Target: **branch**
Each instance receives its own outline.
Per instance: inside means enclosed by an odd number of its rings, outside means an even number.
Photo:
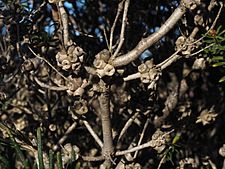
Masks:
[[[103,165],[106,167],[111,167],[111,157],[114,153],[113,139],[112,134],[111,121],[110,116],[109,99],[109,88],[107,87],[105,87],[106,89],[107,90],[102,93],[101,94],[98,99],[100,104],[101,114],[102,127],[103,133],[103,148],[102,152],[104,157],[105,157],[105,161]]]
[[[183,5],[179,5],[181,6],[177,7],[170,17],[167,20],[160,28],[158,31],[151,35],[146,38],[142,39],[135,48],[126,54],[123,55],[116,58],[112,61],[112,65],[115,67],[118,67],[126,65],[138,58],[141,53],[151,46],[161,38],[172,29],[179,20],[183,15],[186,11],[186,9]]]
[[[66,86],[59,86],[61,87],[55,86],[51,86],[42,82],[36,77],[34,77],[35,82],[40,86],[44,88],[46,88],[50,90],[60,91],[64,91],[68,89],[68,87]]]
[[[70,43],[69,38],[68,22],[68,17],[63,5],[63,2],[61,1],[59,1],[58,5],[58,9],[60,14],[62,27],[63,27],[63,42],[65,46],[69,46],[69,41]]]
[[[68,78],[67,78],[54,67],[49,61],[42,57],[38,54],[36,54],[28,45],[29,50],[33,53],[33,55],[47,63],[51,68],[63,78],[67,81],[69,81]]]
[[[122,25],[120,34],[120,38],[119,43],[116,50],[113,55],[111,59],[114,59],[116,57],[120,50],[123,44],[124,40],[124,34],[126,25],[127,15],[129,5],[130,1],[131,0],[126,0],[124,6],[124,11],[122,21]]]
[[[89,123],[85,120],[83,120],[83,122],[85,126],[89,132],[98,144],[102,149],[103,145],[103,144],[99,137],[97,135],[92,128]]]
[[[137,146],[141,145],[141,143],[144,137],[144,135],[149,124],[150,120],[151,119],[147,119],[144,125],[144,127],[140,136]],[[134,154],[133,159],[137,159],[136,158],[138,154],[138,151],[137,150]]]
[[[122,129],[118,138],[118,142],[126,132],[133,122],[138,116],[140,113],[141,112],[137,112],[130,118],[129,119],[126,123]]]
[[[113,38],[114,30],[117,22],[120,14],[123,8],[123,2],[125,1],[121,1],[118,6],[117,13],[114,21],[110,32],[110,41],[109,48],[110,54],[112,52]]]
[[[61,146],[67,138],[70,133],[76,128],[77,124],[77,122],[74,122],[67,130],[64,135],[60,138],[58,142],[53,148],[54,151],[58,150],[60,144]]]

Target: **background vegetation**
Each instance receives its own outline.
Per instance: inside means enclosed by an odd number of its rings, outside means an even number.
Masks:
[[[169,1],[165,0],[69,0],[65,1],[21,0],[2,1],[0,3],[0,127],[0,168],[96,168],[148,168],[152,169],[167,168],[195,168],[208,169],[225,168],[225,142],[224,129],[225,119],[224,74],[225,58],[224,1],[214,0],[184,0],[180,1],[174,0]]]

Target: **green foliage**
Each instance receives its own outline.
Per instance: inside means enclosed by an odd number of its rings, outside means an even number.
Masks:
[[[163,153],[164,158],[165,156],[165,161],[170,161],[174,166],[173,159],[174,155],[177,153],[179,153],[179,149],[178,151],[179,145],[177,143],[180,139],[181,138],[181,134],[179,133],[177,133],[173,139],[171,143],[170,145],[169,143],[168,149],[167,147]]]
[[[26,140],[28,140],[28,139],[16,130],[7,126],[6,124],[2,123],[0,123],[0,129],[6,133],[7,133],[8,137],[8,139],[0,137],[0,153],[1,151],[0,160],[0,168],[13,168],[16,166],[13,166],[18,160],[22,162],[23,166],[23,168],[28,169],[33,168],[31,169],[36,169],[37,167],[37,162],[39,166],[38,168],[41,169],[45,169],[45,165],[43,157],[44,157],[43,144],[41,136],[41,128],[37,128],[37,142],[38,162],[36,161],[34,162],[31,157],[30,159],[24,150],[26,150],[27,149],[23,147],[28,147],[32,145],[30,144],[28,145]],[[60,151],[57,152],[57,154],[54,154],[53,150],[49,150],[48,158],[48,162],[47,163],[49,164],[48,168],[50,169],[54,169],[57,165],[57,168],[62,169],[73,168],[78,169],[80,168],[80,164],[79,162],[75,162],[76,160],[76,156],[75,151],[72,151],[71,158],[64,168],[62,161],[62,155]],[[11,148],[15,150],[16,151],[12,151],[13,154],[9,154],[10,158],[9,159],[4,151],[6,151],[6,148]]]
[[[39,127],[37,130],[37,139],[38,143],[37,141],[38,145],[38,159],[39,167],[40,169],[44,169],[43,155],[42,146],[41,134],[41,130]]]
[[[211,47],[204,50],[205,53],[209,55],[210,62],[213,67],[218,67],[222,68],[223,71],[225,67],[225,28],[223,31],[222,26],[219,26],[217,30],[210,30],[206,37],[206,38],[203,42],[207,45],[212,45]],[[225,80],[225,76],[224,76],[218,81],[220,82],[224,82]]]
[[[62,161],[62,157],[60,152],[57,152],[57,168],[59,169],[63,169]]]

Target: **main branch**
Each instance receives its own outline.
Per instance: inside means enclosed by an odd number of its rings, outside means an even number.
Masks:
[[[112,156],[114,152],[113,141],[112,132],[110,116],[109,99],[109,92],[107,87],[105,91],[99,96],[99,100],[101,111],[102,128],[103,132],[103,148],[102,153],[105,158],[105,161],[103,165],[106,167],[111,167],[111,163],[112,159],[111,156]]]
[[[159,30],[146,38],[142,39],[135,48],[126,54],[120,56],[115,58],[112,62],[112,64],[114,67],[118,67],[126,65],[138,58],[140,54],[144,52],[144,51],[155,43],[167,33],[170,31],[183,15],[185,13],[186,9],[183,5],[179,5],[172,14],[167,20],[160,28]]]

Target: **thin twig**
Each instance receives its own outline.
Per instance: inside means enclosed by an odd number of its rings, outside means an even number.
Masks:
[[[85,161],[94,161],[92,162],[97,161],[101,161],[105,160],[105,157],[103,156],[92,157],[86,156],[81,156],[81,158]]]
[[[142,39],[134,49],[123,55],[117,57],[112,61],[112,65],[115,67],[118,67],[126,65],[138,58],[140,55],[142,53],[148,48],[150,47],[156,42],[160,39],[167,33],[171,30],[180,19],[186,11],[186,9],[181,3],[175,10],[172,14],[167,20],[159,29],[158,31],[152,34],[146,38]]]
[[[147,119],[145,123],[144,127],[140,136],[137,146],[141,145],[141,143],[144,137],[145,132],[149,124],[149,121],[151,120]],[[136,158],[138,154],[138,151],[136,151],[133,157],[133,159],[137,159]]]
[[[118,20],[120,14],[123,8],[123,2],[125,1],[121,1],[118,6],[117,13],[114,21],[110,32],[110,39],[109,48],[109,52],[112,53],[113,38],[115,27]]]
[[[216,44],[214,43],[211,44],[207,46],[202,49],[201,49],[198,51],[189,55],[186,56],[192,56],[196,55],[200,53],[206,49],[210,48],[212,46]]]
[[[106,30],[107,29],[103,28],[103,31],[106,43],[108,48],[109,48],[109,44],[107,35]]]
[[[77,122],[74,122],[67,130],[65,133],[60,139],[57,144],[57,145],[54,146],[53,149],[55,152],[58,148],[58,145],[62,145],[67,138],[70,133],[76,128],[77,124]]]
[[[157,168],[158,169],[160,169],[166,157],[166,155],[164,155],[162,159],[161,159]]]
[[[134,120],[138,117],[139,113],[140,112],[137,112],[130,118],[129,119],[124,126],[120,133],[119,137],[118,138],[118,142],[126,132],[129,127],[130,127]]]
[[[68,17],[66,12],[64,8],[63,2],[61,1],[59,1],[58,6],[58,10],[60,14],[61,21],[63,29],[63,42],[66,47],[68,46],[70,41],[69,36],[68,21]]]
[[[127,150],[119,151],[115,153],[115,156],[120,156],[130,153],[141,150],[145,148],[151,147],[151,142],[150,141],[148,142],[143,144],[132,148]]]
[[[85,126],[89,132],[98,144],[101,148],[103,147],[103,143],[102,142],[98,136],[94,131],[90,125],[86,120],[83,120],[83,122]]]
[[[120,38],[119,43],[116,50],[113,55],[111,59],[113,60],[118,54],[122,46],[124,41],[124,37],[127,18],[127,14],[130,1],[131,0],[126,0],[124,6],[124,10],[123,14],[122,23],[120,35]]]
[[[68,89],[68,87],[66,86],[59,86],[61,87],[55,86],[51,86],[42,82],[36,77],[34,77],[34,79],[38,85],[44,88],[46,88],[50,90],[60,91],[64,91]]]
[[[140,78],[141,77],[141,73],[139,72],[133,74],[126,76],[128,77],[123,78],[124,81],[128,81]]]
[[[152,147],[152,145],[151,140],[141,145],[134,147],[130,149],[121,151],[117,151],[115,154],[115,156],[120,156],[130,153],[141,150],[145,148]],[[172,130],[162,135],[164,136],[161,137],[164,137],[169,134],[173,132],[174,130],[173,128]]]
[[[214,29],[215,26],[218,20],[221,13],[223,7],[223,3],[221,1],[220,4],[220,8],[214,21],[209,30],[200,38],[192,43],[186,45],[191,45],[195,44],[199,42],[207,36],[210,31],[210,30]]]
[[[57,73],[63,78],[67,81],[71,81],[62,74],[48,61],[44,58],[35,53],[28,45],[29,50],[38,58],[42,60],[48,64],[55,72],[56,70],[56,74]]]

